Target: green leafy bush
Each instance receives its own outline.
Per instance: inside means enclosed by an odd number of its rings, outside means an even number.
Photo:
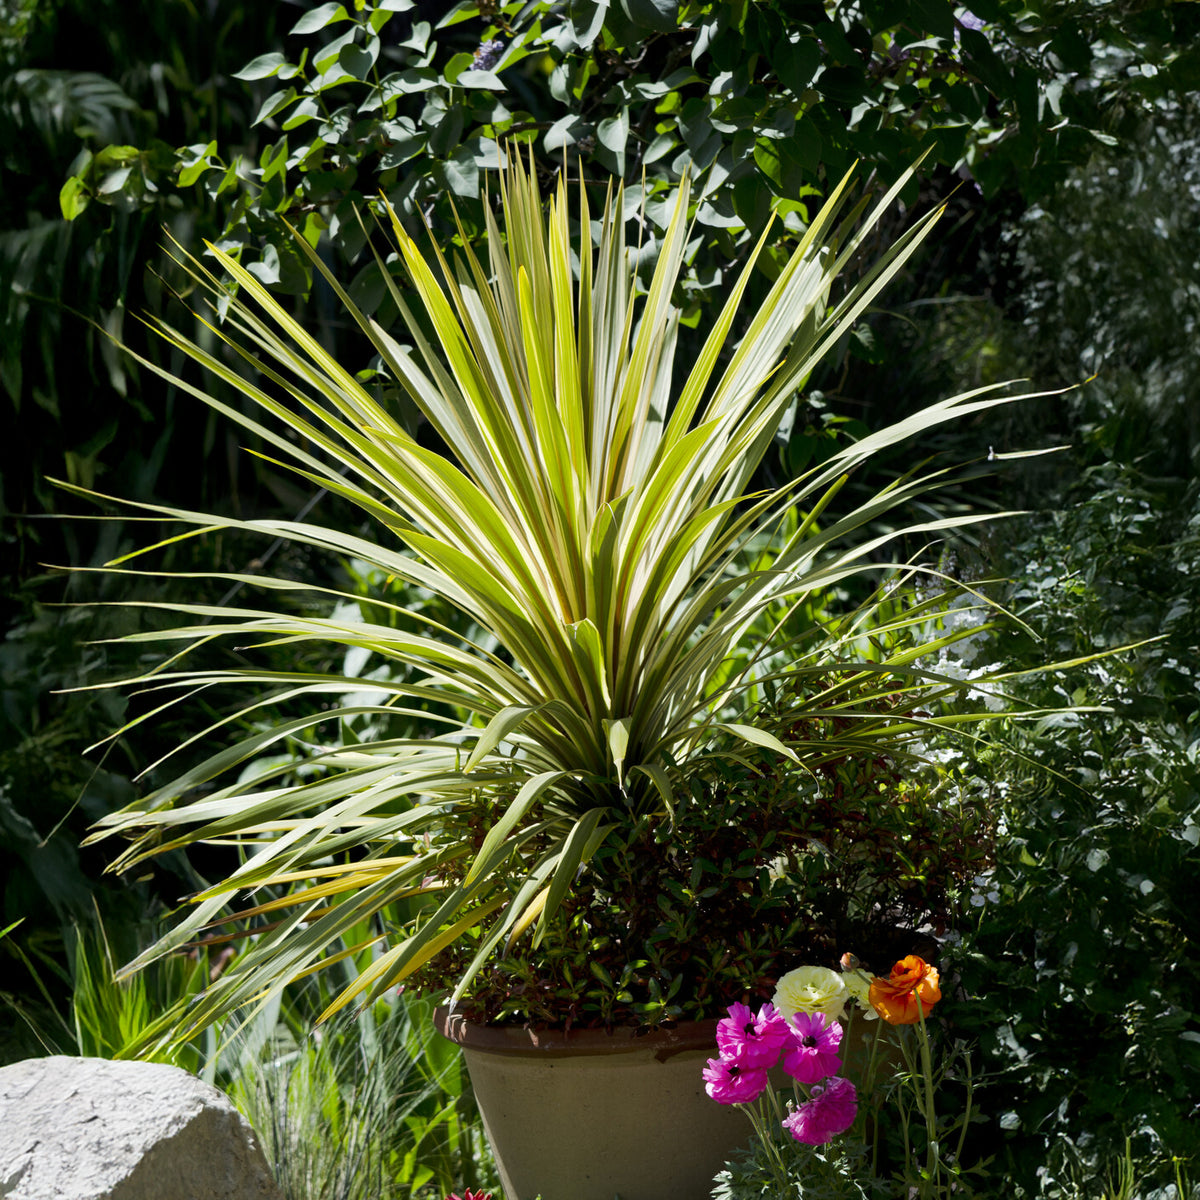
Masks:
[[[460,1008],[471,1019],[603,1027],[711,1017],[746,996],[769,999],[777,978],[801,962],[835,964],[845,949],[882,964],[912,952],[915,939],[930,954],[935,944],[923,930],[944,930],[954,923],[955,898],[991,861],[993,829],[987,809],[934,769],[923,770],[897,746],[871,748],[868,724],[901,726],[921,704],[937,709],[939,686],[914,700],[910,681],[848,674],[849,683],[806,679],[807,695],[780,690],[773,707],[755,719],[803,756],[794,760],[760,748],[725,746],[691,771],[670,825],[644,819],[598,851],[535,951],[518,941],[474,984]],[[418,984],[434,991],[462,973],[474,950],[470,944],[445,951],[415,977]],[[487,827],[484,812],[467,807],[462,830],[449,814],[443,837],[482,843]],[[838,749],[823,763],[809,749],[822,744]],[[857,732],[864,744],[857,754],[846,744]]]
[[[1196,1155],[1200,1070],[1200,981],[1195,900],[1200,884],[1200,796],[1195,783],[1200,734],[1195,686],[1197,577],[1178,565],[1193,561],[1196,545],[1195,491],[1173,522],[1156,483],[1132,468],[1109,464],[1084,475],[1081,501],[1034,526],[1011,550],[1025,568],[1014,598],[1039,614],[1039,627],[1064,655],[1140,634],[1162,640],[1075,672],[1063,680],[1028,684],[1042,699],[1102,702],[1111,713],[1054,716],[1029,729],[1011,729],[994,752],[975,765],[1004,798],[996,866],[979,881],[981,912],[962,963],[964,985],[975,998],[968,1025],[988,1052],[995,1078],[987,1095],[1008,1138],[1014,1173],[1033,1196],[1039,1168],[1060,1177],[1076,1153],[1086,1162],[1116,1154],[1129,1135],[1139,1159]]]
[[[987,549],[1011,581],[1011,603],[1044,637],[1036,644],[1013,628],[986,641],[986,656],[1017,665],[1139,643],[1135,649],[1055,675],[1026,679],[1020,694],[1034,704],[1100,704],[1110,711],[1065,713],[1016,728],[957,761],[956,768],[996,805],[998,828],[996,866],[976,879],[973,921],[960,953],[963,984],[975,1001],[963,1016],[988,1059],[981,1099],[993,1122],[979,1131],[996,1152],[1016,1196],[1072,1196],[1124,1159],[1128,1137],[1142,1195],[1173,1185],[1172,1156],[1199,1158],[1200,1024],[1195,896],[1200,878],[1200,803],[1196,765],[1200,744],[1200,628],[1197,624],[1200,493],[1195,480],[1196,307],[1179,265],[1191,255],[1197,228],[1194,111],[1187,103],[1163,107],[1136,154],[1101,158],[1009,230],[1018,275],[1011,281],[1006,310],[984,300],[939,307],[912,356],[955,386],[1022,369],[1048,381],[1074,382],[1100,372],[1054,413],[1030,409],[976,433],[996,446],[1051,437],[1074,444],[1053,470],[1028,471],[1020,481],[1035,515],[994,529]]]

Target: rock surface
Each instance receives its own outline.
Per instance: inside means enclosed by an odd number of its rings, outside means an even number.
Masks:
[[[0,1197],[4,1200],[282,1200],[250,1126],[221,1092],[179,1068],[158,1064],[57,1056],[27,1060],[0,1069]]]

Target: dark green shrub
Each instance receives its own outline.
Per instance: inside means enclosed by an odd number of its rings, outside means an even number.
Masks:
[[[1039,1168],[1060,1179],[1074,1152],[1087,1162],[1118,1155],[1128,1135],[1140,1160],[1200,1153],[1200,955],[1196,898],[1200,891],[1200,795],[1195,764],[1200,741],[1195,649],[1200,580],[1180,567],[1195,561],[1198,528],[1195,487],[1173,498],[1135,469],[1108,464],[1084,475],[1081,502],[1036,523],[1010,551],[1025,570],[1014,599],[1038,614],[1038,625],[1057,654],[1085,653],[1138,635],[1161,639],[1056,679],[1035,680],[1027,686],[1046,702],[1105,704],[1111,711],[1061,715],[1029,728],[1013,727],[979,768],[1005,797],[995,867],[980,884],[980,917],[963,950],[962,981],[973,1003],[964,1007],[963,1024],[980,1038],[991,1076],[985,1100],[1007,1134],[1004,1148],[1027,1195],[1037,1194]],[[1042,652],[1015,645],[1016,655]]]
[[[526,956],[520,942],[484,976],[461,1005],[475,1020],[515,1020],[596,1027],[721,1016],[736,999],[770,999],[777,977],[803,962],[835,966],[843,951],[852,950],[869,963],[885,965],[914,950],[914,938],[928,955],[935,951],[929,932],[953,925],[955,894],[991,862],[992,822],[982,803],[959,794],[948,777],[934,770],[916,771],[907,756],[879,749],[822,760],[808,748],[804,766],[768,750],[752,749],[710,757],[706,771],[693,774],[673,827],[641,821],[627,837],[601,848],[536,953]],[[819,712],[812,699],[833,682],[826,677],[804,695],[782,694],[768,723],[789,743],[813,748],[832,735],[843,745],[849,730],[871,716],[897,723],[918,705],[912,696],[873,681],[857,687],[865,699],[848,707],[856,716],[788,716],[791,711]],[[459,973],[472,948],[439,955],[417,978],[420,985],[434,990]],[[463,814],[480,845],[489,825],[488,813],[472,807]]]

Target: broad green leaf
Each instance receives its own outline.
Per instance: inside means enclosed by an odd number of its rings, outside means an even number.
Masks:
[[[465,113],[461,104],[456,103],[451,105],[433,127],[429,137],[429,145],[432,152],[440,157],[449,157],[459,145],[465,121]]]
[[[281,127],[284,131],[289,131],[319,116],[320,108],[318,101],[311,97],[305,97],[293,108],[287,119],[282,122]],[[278,162],[278,174],[283,173],[285,159]],[[263,181],[267,182],[272,175],[264,174]]]
[[[332,74],[335,70],[338,77],[351,77],[344,67],[335,67],[342,52],[355,44],[357,29],[352,27],[321,47],[313,53],[312,60],[314,68],[322,74]]]
[[[599,142],[619,157],[620,161],[624,162],[624,155],[629,133],[629,115],[627,109],[622,109],[618,114],[602,121],[597,128],[596,135]]]
[[[314,33],[336,22],[351,19],[344,5],[332,1],[325,3],[305,14],[297,21],[289,31],[289,35],[304,35]]]
[[[263,247],[262,258],[260,262],[250,264],[248,270],[263,283],[269,284],[278,282],[280,275],[280,260],[277,248],[269,243]]]
[[[184,187],[193,185],[203,173],[211,168],[210,157],[216,153],[217,145],[215,140],[206,144],[189,147],[181,162],[181,167],[178,178],[179,185]]]
[[[460,146],[442,166],[445,187],[454,195],[464,199],[473,199],[479,192],[479,172],[474,152],[469,146]]]
[[[273,52],[258,56],[239,71],[233,73],[233,78],[250,81],[271,77],[277,74],[282,67],[288,65],[287,61],[281,53]]]
[[[130,165],[136,162],[141,158],[142,152],[138,147],[129,145],[112,145],[106,146],[95,154],[94,166],[97,171],[104,170],[119,166]]]
[[[637,27],[659,33],[674,33],[678,26],[678,0],[617,0],[625,13]]]
[[[371,33],[378,34],[391,18],[394,12],[399,10],[392,10],[379,6],[369,15],[368,22]]]
[[[484,89],[492,91],[507,91],[507,86],[499,75],[492,71],[476,69],[471,69],[463,72],[458,76],[457,86],[469,89]]]
[[[466,20],[476,19],[479,15],[479,8],[475,0],[459,0],[459,2],[448,9],[438,22],[437,27],[439,29],[450,27]]]
[[[446,81],[452,84],[457,81],[462,72],[469,69],[474,60],[474,54],[461,51],[450,58],[443,69],[443,75]]]
[[[106,174],[102,179],[96,189],[98,195],[107,195],[119,192],[124,188],[132,173],[132,167],[126,166]]]
[[[274,93],[264,101],[251,124],[257,125],[277,114],[297,97],[297,92],[293,86]]]
[[[62,213],[65,220],[72,221],[82,213],[87,207],[91,198],[89,191],[81,179],[73,176],[66,181],[60,192],[59,200]]]
[[[371,37],[364,48],[352,43],[345,44],[338,53],[338,64],[356,80],[366,80],[374,66],[380,51],[379,38]]]

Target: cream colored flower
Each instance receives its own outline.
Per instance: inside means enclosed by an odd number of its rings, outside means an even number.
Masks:
[[[846,988],[858,1005],[867,1020],[878,1020],[878,1014],[869,999],[870,987],[870,980],[858,971],[845,972],[842,976],[842,980]]]
[[[845,1002],[849,994],[842,975],[829,969],[813,966],[805,966],[790,971],[778,980],[772,1003],[789,1021],[796,1012],[823,1013],[830,1021],[842,1017]]]

